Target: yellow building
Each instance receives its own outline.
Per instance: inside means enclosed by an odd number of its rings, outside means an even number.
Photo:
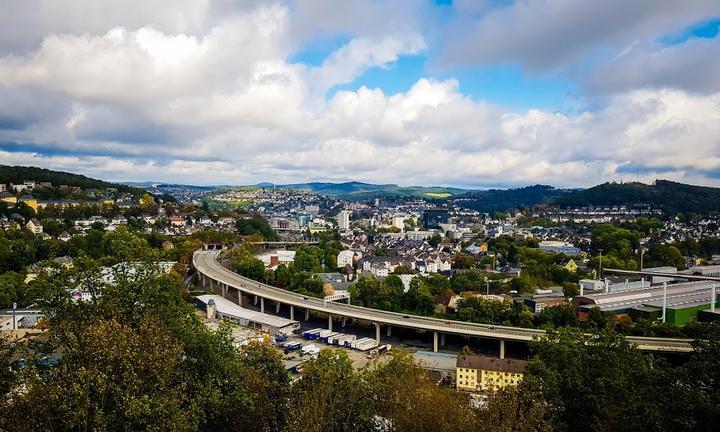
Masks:
[[[0,202],[2,202],[13,205],[17,203],[17,197],[14,195],[8,192],[0,192]]]
[[[512,385],[517,385],[522,379],[527,362],[523,360],[511,359],[503,359],[473,355],[472,356],[458,355],[456,365],[456,385],[458,390],[471,391],[496,391],[504,387]]]
[[[33,209],[33,211],[37,212],[38,208],[38,200],[31,196],[24,196],[20,198],[19,202],[25,203],[28,206]]]
[[[570,272],[575,273],[578,267],[577,263],[572,259],[569,259],[564,265],[563,267]]]

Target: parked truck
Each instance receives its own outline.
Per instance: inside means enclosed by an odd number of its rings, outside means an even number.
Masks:
[[[322,330],[323,329],[318,328],[314,329],[303,332],[303,338],[307,340],[314,340],[318,338],[319,334]]]
[[[284,344],[284,353],[287,354],[290,352],[299,350],[303,348],[303,347],[302,343],[298,342],[291,342]]]

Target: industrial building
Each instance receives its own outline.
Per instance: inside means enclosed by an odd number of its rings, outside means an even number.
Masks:
[[[573,300],[573,305],[577,307],[580,318],[585,318],[592,308],[599,307],[602,312],[610,314],[625,314],[634,319],[639,318],[658,320],[677,325],[683,325],[692,320],[696,319],[699,311],[709,310],[713,311],[720,306],[717,299],[716,282],[701,281],[697,282],[688,282],[664,285],[656,285],[644,288],[622,290],[577,296]]]
[[[289,334],[300,330],[300,322],[287,319],[244,308],[221,296],[209,294],[198,296],[195,300],[198,307],[207,311],[209,318],[216,318],[230,321],[243,326],[260,330],[275,335],[282,333]]]

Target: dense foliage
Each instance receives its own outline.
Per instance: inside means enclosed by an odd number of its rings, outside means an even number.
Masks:
[[[606,205],[624,205],[631,207],[636,204],[647,204],[654,208],[660,208],[666,213],[672,215],[690,212],[702,214],[720,211],[720,189],[710,187],[689,185],[665,180],[656,180],[654,184],[649,185],[635,182],[627,183],[605,183],[585,190],[579,191],[556,198],[553,203],[565,207],[575,207],[591,205],[599,206]]]
[[[542,204],[556,197],[564,196],[568,191],[553,188],[552,186],[542,185],[535,185],[521,188],[504,190],[500,189],[494,189],[483,191],[475,191],[454,196],[450,199],[465,207],[478,211],[490,213],[500,211],[505,211],[521,207],[530,207],[535,205]]]
[[[37,182],[50,182],[56,187],[60,185],[65,185],[73,187],[78,187],[82,189],[99,189],[114,188],[121,192],[125,192],[132,193],[136,195],[142,195],[144,190],[126,185],[103,181],[76,174],[51,170],[35,167],[0,165],[0,184],[20,184],[26,180],[34,180]]]
[[[142,430],[321,431],[373,431],[389,426],[398,431],[548,430],[542,403],[529,401],[518,403],[518,395],[503,392],[503,403],[513,402],[514,415],[498,415],[499,406],[494,402],[483,408],[473,405],[465,395],[440,387],[406,355],[399,354],[385,364],[373,364],[357,372],[344,351],[324,350],[316,360],[308,364],[301,380],[291,385],[278,352],[264,344],[253,343],[239,350],[234,348],[227,326],[215,332],[205,327],[182,296],[182,285],[177,275],[158,275],[149,261],[134,274],[117,274],[114,285],[103,285],[97,276],[97,264],[87,259],[81,267],[40,280],[50,330],[46,339],[31,344],[0,341],[0,430],[26,431],[35,430]],[[69,300],[64,287],[78,283],[88,287],[103,286],[102,295],[82,304]],[[56,367],[42,359],[47,355],[60,359]],[[23,363],[11,361],[21,355]],[[434,413],[436,407],[446,408]]]

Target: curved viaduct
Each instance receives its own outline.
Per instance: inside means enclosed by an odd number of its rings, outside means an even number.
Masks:
[[[434,351],[438,350],[439,341],[443,343],[445,334],[452,334],[500,340],[500,357],[504,357],[504,341],[527,342],[546,333],[542,330],[470,323],[412,315],[408,315],[334,302],[327,302],[323,300],[309,297],[249,279],[227,269],[216,260],[220,250],[201,250],[194,253],[193,264],[203,285],[220,294],[242,305],[242,294],[256,296],[260,301],[260,308],[264,313],[265,299],[275,302],[277,312],[281,303],[287,305],[290,310],[290,318],[294,319],[295,308],[304,309],[306,320],[310,311],[320,312],[328,315],[331,329],[333,317],[356,319],[374,324],[376,329],[376,340],[380,342],[380,325],[388,326],[388,335],[392,326],[434,332]],[[692,348],[688,339],[653,338],[649,337],[627,337],[642,350],[660,352],[690,352]]]

